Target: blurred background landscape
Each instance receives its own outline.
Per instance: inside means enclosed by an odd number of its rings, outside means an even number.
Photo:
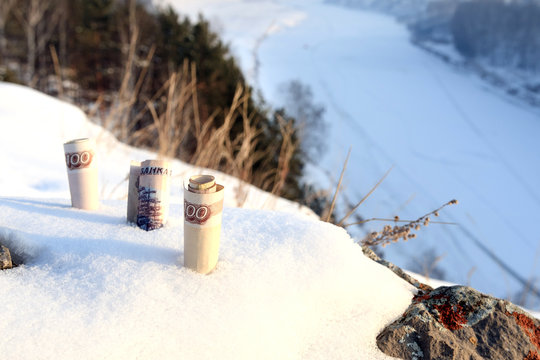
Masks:
[[[460,204],[443,209],[410,240],[375,249],[388,260],[423,275],[471,286],[536,310],[540,308],[540,236],[537,230],[540,219],[540,144],[540,1],[371,0],[349,1],[192,0],[148,1],[122,0],[2,0],[0,7],[0,80],[28,86],[81,107],[91,120],[112,132],[119,141],[205,168],[217,169],[272,193],[311,207],[320,217],[345,227],[358,243],[387,224],[394,225],[394,215],[405,221],[414,220],[455,198]],[[350,155],[334,208],[330,205],[349,149]],[[383,180],[350,216],[346,216],[384,176]],[[388,220],[363,222],[374,217]]]

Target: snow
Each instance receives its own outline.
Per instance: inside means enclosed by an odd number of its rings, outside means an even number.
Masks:
[[[418,233],[418,238],[405,244],[394,244],[384,249],[386,259],[407,268],[415,255],[433,247],[438,255],[445,256],[439,263],[450,282],[464,284],[468,282],[481,291],[503,297],[513,297],[523,286],[489,256],[481,246],[489,249],[525,281],[530,280],[538,284],[540,244],[537,228],[540,211],[540,193],[537,186],[540,180],[540,148],[537,137],[540,132],[540,111],[504,94],[466,71],[455,68],[410,43],[407,29],[389,16],[338,7],[316,1],[253,0],[249,1],[168,0],[181,13],[191,15],[200,12],[220,24],[217,28],[227,40],[253,83],[271,104],[279,105],[285,103],[280,87],[285,82],[297,79],[312,87],[316,102],[324,104],[329,129],[326,154],[310,171],[307,179],[333,191],[349,146],[353,149],[344,180],[345,188],[337,205],[358,202],[390,167],[395,166],[389,176],[360,208],[359,213],[365,217],[416,219],[454,198],[459,200],[459,206],[443,209],[440,220],[458,225],[431,225]],[[364,228],[348,228],[353,235],[360,238],[369,231],[378,230],[383,224],[371,223]]]
[[[156,158],[153,153],[118,143],[106,130],[88,121],[79,109],[29,89],[0,82],[0,159],[4,171],[0,181],[0,238],[25,258],[25,265],[0,273],[3,311],[0,326],[0,345],[6,357],[21,359],[50,358],[68,359],[183,358],[390,359],[377,349],[374,338],[382,328],[400,315],[409,304],[415,290],[388,270],[364,257],[354,239],[341,228],[318,221],[310,210],[238,182],[229,176],[174,161],[170,220],[164,228],[148,233],[125,223],[128,162]],[[451,282],[465,283],[472,266],[478,267],[470,279],[472,287],[504,297],[520,288],[472,243],[476,238],[526,278],[539,273],[535,264],[538,237],[536,229],[540,207],[537,187],[540,171],[536,138],[540,128],[537,110],[510,101],[480,82],[450,68],[408,43],[406,30],[387,16],[355,12],[312,1],[171,0],[180,11],[203,12],[220,21],[222,31],[251,77],[271,102],[280,103],[278,84],[296,78],[312,86],[317,101],[325,103],[330,129],[327,154],[310,176],[324,186],[330,183],[321,174],[329,171],[337,177],[348,146],[354,145],[344,192],[353,202],[366,192],[391,165],[396,165],[390,176],[360,209],[365,216],[390,217],[399,211],[401,218],[415,218],[456,197],[461,205],[443,211],[441,220],[458,222],[459,226],[432,226],[421,231],[420,239],[384,248],[389,260],[403,266],[414,253],[431,246],[446,254],[441,263]],[[212,172],[227,188],[218,268],[207,277],[182,268],[182,183],[189,175]],[[66,140],[89,136],[97,139],[102,204],[97,212],[71,209],[62,146]],[[245,203],[238,200],[238,186],[250,193]]]
[[[0,156],[5,169],[10,169],[10,176],[0,177],[0,188],[4,189],[1,195],[29,197],[70,198],[64,161],[57,161],[64,156],[62,143],[77,138],[90,137],[96,138],[99,166],[100,194],[103,199],[127,199],[127,179],[130,159],[140,161],[157,157],[152,152],[128,146],[117,141],[108,131],[89,121],[80,109],[30,89],[6,83],[0,83],[0,116],[8,131],[0,131],[0,142],[4,150]],[[173,171],[173,183],[170,196],[178,201],[183,197],[182,188],[183,180],[194,174],[207,173],[216,175],[231,188],[226,194],[225,205],[229,206],[297,212],[316,218],[315,214],[309,209],[282,198],[278,198],[224,174],[212,170],[195,168],[180,161],[170,159]]]
[[[390,359],[376,348],[375,337],[381,329],[400,315],[410,303],[414,289],[387,269],[364,257],[360,248],[343,229],[317,220],[311,212],[248,186],[250,194],[244,208],[235,208],[234,179],[215,172],[229,194],[225,202],[219,262],[215,271],[209,275],[198,274],[183,267],[183,202],[180,191],[182,178],[200,171],[178,161],[173,162],[173,171],[177,170],[169,220],[164,228],[148,232],[126,223],[126,200],[127,184],[124,180],[131,159],[155,158],[155,154],[118,143],[108,132],[88,121],[78,108],[18,85],[0,83],[0,115],[4,130],[0,134],[0,142],[4,174],[1,179],[0,208],[0,240],[25,260],[22,266],[0,272],[2,311],[0,346],[5,357],[20,359],[117,359],[122,358],[155,359],[183,358],[188,359],[328,359]],[[70,207],[62,142],[80,136],[96,136],[103,198],[98,211],[84,211]]]
[[[400,314],[410,301],[411,287],[382,267],[365,258],[343,230],[328,224],[285,213],[227,208],[224,214],[221,255],[217,270],[209,276],[197,274],[182,267],[182,236],[181,205],[172,206],[172,219],[167,227],[153,232],[145,232],[125,223],[125,202],[116,200],[106,201],[96,214],[70,208],[68,200],[1,198],[0,207],[21,246],[34,255],[28,264],[0,275],[0,286],[3,290],[3,320],[0,324],[1,344],[11,357],[20,359],[41,358],[198,358],[242,359],[253,358],[346,358],[385,359],[376,349],[375,336],[382,327]]]

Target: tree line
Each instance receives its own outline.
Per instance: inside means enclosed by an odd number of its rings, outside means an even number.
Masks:
[[[154,7],[150,1],[118,0],[1,0],[0,5],[0,80],[18,82],[77,103],[124,142],[156,150],[165,155],[176,157],[196,165],[218,169],[250,182],[263,189],[294,200],[308,199],[313,190],[302,183],[303,170],[310,151],[301,139],[298,121],[283,109],[272,109],[252,92],[228,47],[202,16],[195,20],[183,17],[170,7]],[[309,88],[297,95],[311,101]],[[315,106],[320,115],[322,110]]]
[[[464,58],[472,60],[479,60],[493,66],[517,69],[535,73],[540,71],[540,0],[516,0],[512,1],[494,0],[437,0],[428,3],[424,11],[418,14],[408,25],[414,40],[420,42],[430,41],[434,42],[451,43]]]
[[[509,2],[489,0],[475,0],[459,4],[451,21],[451,29],[456,49],[467,58],[485,59],[491,64],[497,66],[508,66],[528,71],[536,72],[540,71],[540,6],[535,2]]]

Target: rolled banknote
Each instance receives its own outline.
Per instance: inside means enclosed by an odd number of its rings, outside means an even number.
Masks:
[[[190,177],[188,186],[184,188],[184,266],[200,273],[206,274],[212,271],[215,267],[218,260],[221,226],[224,192],[224,188],[221,184],[216,184],[214,177],[209,175],[199,175]]]
[[[146,160],[141,163],[139,176],[138,197],[137,224],[140,228],[148,231],[162,227],[167,221],[169,211],[170,195],[170,180],[172,172],[168,162],[161,160]]]
[[[128,189],[127,214],[127,221],[130,223],[137,223],[138,203],[139,199],[138,198],[139,176],[140,174],[141,162],[137,161],[131,161],[130,166]]]
[[[98,187],[98,176],[95,155],[95,141],[86,138],[77,139],[64,143],[64,148],[68,177],[72,206],[78,208],[88,210],[93,210],[99,208]]]

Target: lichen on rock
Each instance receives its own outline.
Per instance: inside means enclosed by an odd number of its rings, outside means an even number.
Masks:
[[[377,344],[382,351],[388,355],[404,359],[525,359],[538,359],[540,348],[540,322],[509,302],[483,294],[471,288],[462,286],[442,287],[426,292],[420,292],[414,297],[410,306],[400,318],[385,328],[377,338]]]

